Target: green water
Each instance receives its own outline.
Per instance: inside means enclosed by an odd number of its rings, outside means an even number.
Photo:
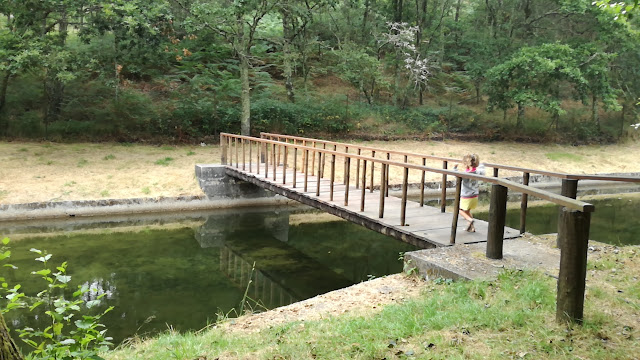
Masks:
[[[289,211],[264,211],[248,212],[234,211],[230,213],[212,213],[187,226],[170,225],[150,228],[136,227],[135,231],[120,232],[116,221],[104,222],[109,229],[95,234],[73,230],[51,236],[23,238],[11,242],[12,256],[10,261],[20,269],[14,273],[5,267],[1,270],[10,283],[21,283],[27,292],[42,289],[42,281],[29,274],[38,264],[33,260],[38,256],[28,250],[32,248],[46,250],[52,254],[51,265],[56,266],[63,261],[68,261],[73,287],[87,282],[99,293],[107,292],[103,308],[116,307],[102,320],[116,344],[133,335],[151,335],[171,328],[181,331],[198,330],[215,321],[220,313],[232,315],[237,312],[246,290],[254,309],[272,308],[302,300],[375,277],[400,272],[403,266],[398,259],[399,253],[414,250],[414,247],[344,221],[289,224]],[[7,322],[14,328],[42,326],[32,313],[7,313]],[[128,219],[128,223],[136,223],[135,219]],[[11,229],[5,229],[7,233],[16,233]]]

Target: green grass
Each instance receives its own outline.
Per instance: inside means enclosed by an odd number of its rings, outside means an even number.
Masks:
[[[545,156],[549,159],[553,161],[563,161],[567,160],[572,161],[580,161],[582,160],[582,156],[577,155],[563,152],[552,152],[550,153],[546,153]]]
[[[317,321],[294,321],[265,329],[255,334],[228,331],[221,327],[195,333],[179,334],[171,331],[138,347],[123,347],[117,351],[105,355],[107,359],[195,359],[199,358],[318,359],[478,359],[511,358],[524,359],[631,358],[640,351],[640,344],[633,336],[635,329],[627,327],[628,336],[621,335],[624,329],[609,316],[609,309],[587,303],[584,326],[566,326],[555,323],[555,280],[541,273],[524,271],[504,271],[496,281],[434,281],[424,285],[425,290],[421,296],[393,305],[386,306],[381,312],[366,316],[345,315]]]
[[[100,193],[100,194],[102,197],[106,197],[110,196],[110,192],[107,190],[102,190]]]
[[[175,150],[175,147],[171,146],[162,146],[161,149],[164,150]]]
[[[111,154],[107,155],[102,159],[106,161],[107,160],[114,160],[116,158],[115,155]]]
[[[141,192],[145,194],[145,195],[149,195],[151,192],[149,188],[150,187],[145,187],[141,189]]]
[[[83,167],[88,164],[88,160],[84,159],[80,159],[77,164],[77,167]]]
[[[171,163],[174,159],[170,157],[165,157],[164,159],[160,159],[155,162],[156,165],[167,166]]]
[[[196,152],[192,151],[190,151],[185,155],[190,156],[196,155]]]

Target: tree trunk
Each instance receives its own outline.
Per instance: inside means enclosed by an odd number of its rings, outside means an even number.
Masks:
[[[591,114],[592,120],[592,122],[596,124],[598,130],[600,130],[600,123],[598,113],[597,100],[597,96],[594,94],[592,94],[592,104],[591,108],[592,116]]]
[[[517,104],[517,114],[516,125],[517,129],[521,129],[521,128],[523,124],[523,120],[525,112],[525,109],[523,105],[521,104]]]
[[[283,34],[283,64],[285,80],[285,86],[288,98],[291,103],[295,102],[294,90],[293,86],[292,75],[291,52],[291,42],[293,30],[292,31],[291,24],[290,13],[288,8],[286,8],[281,11],[282,18]]]
[[[9,333],[6,323],[1,313],[0,314],[0,360],[22,360],[24,359],[22,355],[16,345]]]
[[[241,115],[241,135],[250,136],[250,93],[249,70],[249,65],[247,56],[244,54],[239,54],[240,60],[240,65],[241,87],[242,87],[241,94],[241,104],[242,108]]]
[[[368,37],[367,31],[368,19],[370,11],[370,4],[371,0],[365,0],[365,9],[363,14],[362,25],[362,43],[366,43],[369,36]]]
[[[6,96],[8,85],[11,75],[10,71],[6,71],[0,78],[0,115],[3,109],[6,102]],[[2,129],[0,129],[0,133],[6,135],[8,134],[9,124],[8,117],[5,117],[5,121],[3,125]]]

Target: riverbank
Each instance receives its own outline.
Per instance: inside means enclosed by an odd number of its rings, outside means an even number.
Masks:
[[[39,202],[196,196],[202,195],[195,176],[195,164],[220,163],[220,149],[217,145],[191,146],[151,146],[132,144],[74,144],[2,142],[0,149],[0,205]],[[374,141],[360,143],[386,149],[460,158],[466,153],[473,152],[480,154],[482,161],[577,174],[624,173],[640,171],[635,154],[640,153],[640,142],[624,144],[579,146],[544,144],[491,143],[448,141],[403,141],[393,142]],[[401,170],[391,168],[391,183],[399,184],[402,180]],[[440,176],[432,173],[430,180],[437,180]],[[505,171],[502,176],[510,175]]]

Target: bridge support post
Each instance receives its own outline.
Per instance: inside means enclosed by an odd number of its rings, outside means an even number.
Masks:
[[[568,179],[562,179],[561,194],[563,196],[569,197],[573,199],[577,199],[577,194],[578,180]],[[556,241],[556,246],[561,249],[563,242],[565,238],[564,229],[560,224],[562,220],[563,212],[564,207],[559,207],[558,220],[558,235]]]
[[[584,300],[586,273],[589,230],[591,213],[572,210],[562,207],[561,220],[558,227],[558,234],[562,232],[565,236],[562,243],[559,275],[557,285],[557,298],[556,321],[561,323],[568,322],[573,322],[582,323],[583,317]]]
[[[506,208],[508,188],[497,184],[493,184],[491,190],[491,195],[488,228],[486,254],[487,258],[494,259],[503,259],[503,248],[504,230],[506,215]]]
[[[220,142],[222,149],[221,159],[221,163],[222,165],[226,165],[227,163],[228,152],[228,148],[225,136],[221,134],[220,137]]]

